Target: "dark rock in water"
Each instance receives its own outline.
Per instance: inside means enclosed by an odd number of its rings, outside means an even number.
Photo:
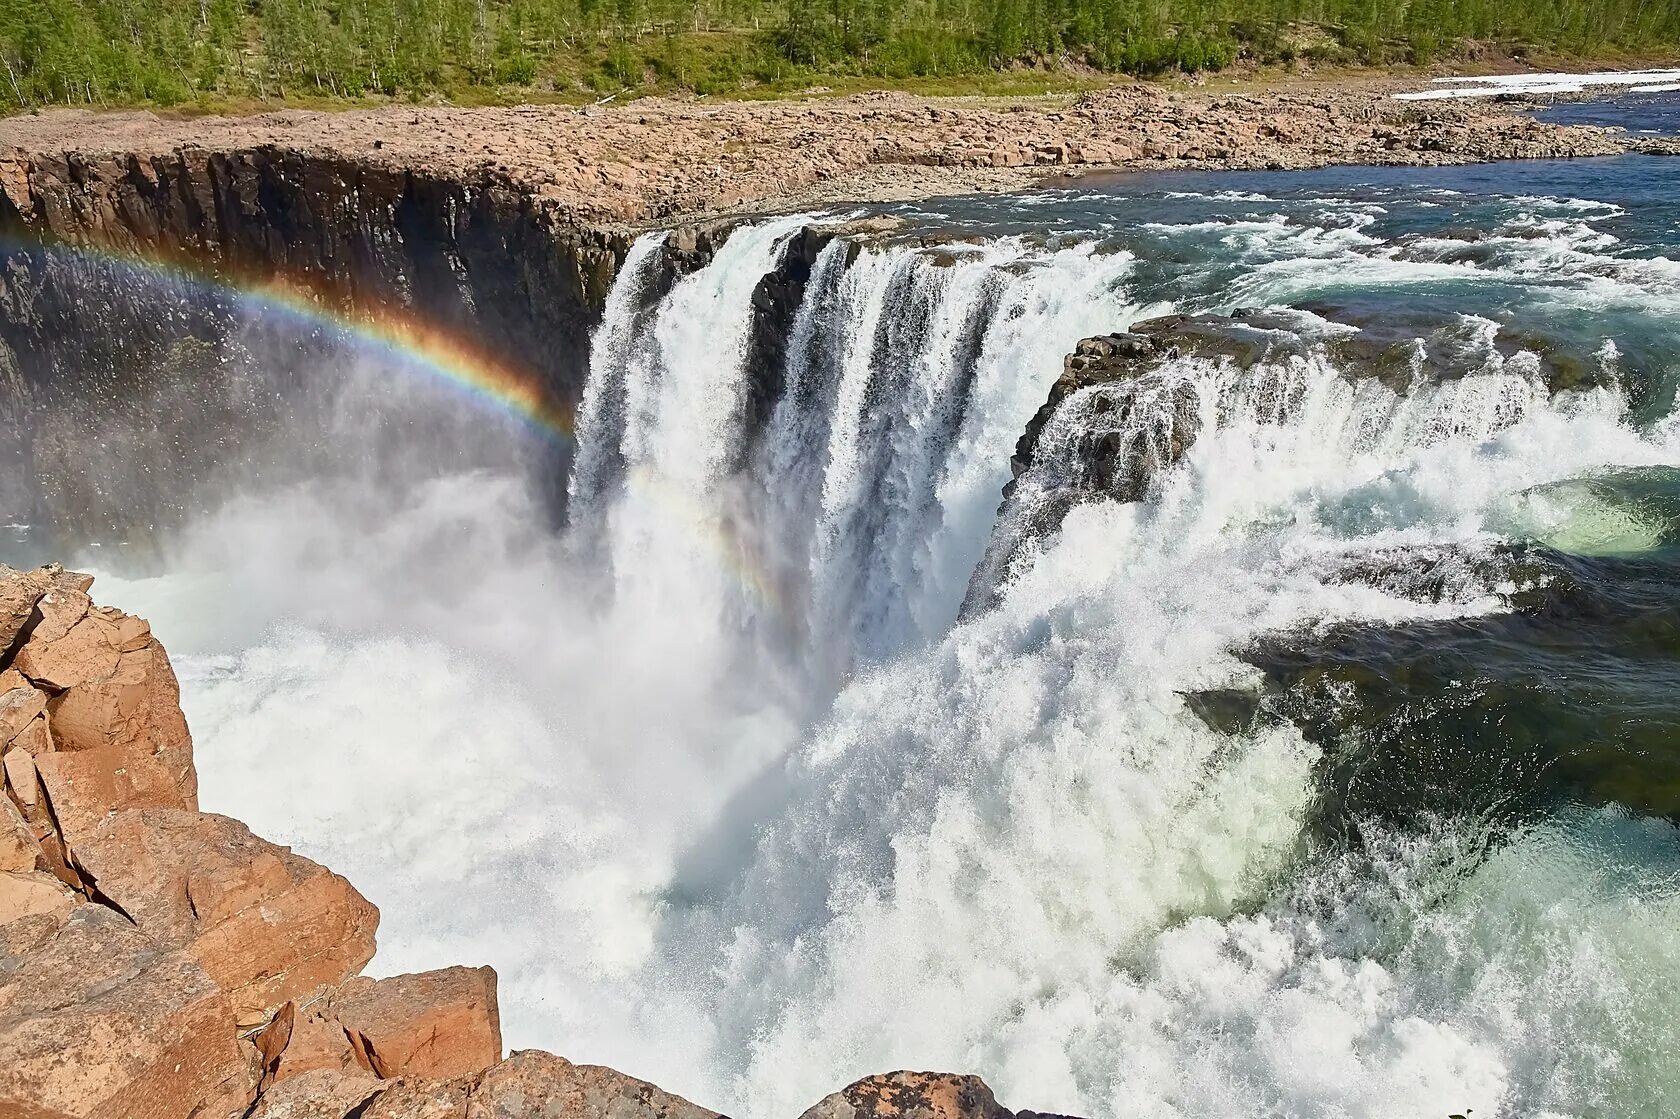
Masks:
[[[1634,558],[1570,556],[1535,547],[1510,547],[1488,552],[1435,548],[1401,550],[1349,560],[1341,574],[1349,580],[1407,589],[1420,602],[1445,595],[1461,600],[1479,582],[1509,609],[1480,616],[1386,624],[1354,621],[1308,632],[1275,634],[1238,653],[1264,673],[1258,707],[1293,723],[1323,751],[1317,801],[1309,820],[1311,833],[1334,844],[1358,845],[1369,824],[1406,830],[1448,817],[1473,818],[1497,829],[1568,804],[1617,807],[1680,822],[1680,612],[1671,593],[1680,557],[1668,550]],[[1214,701],[1196,712],[1212,725],[1228,719],[1234,709]]]
[[[1264,721],[1270,722],[1264,703],[1264,697],[1256,692],[1228,688],[1182,693],[1186,706],[1206,725],[1217,733],[1232,736],[1244,735],[1252,732]]]
[[[663,298],[677,280],[699,271],[711,263],[739,222],[735,220],[719,220],[714,222],[692,223],[678,227],[668,232],[660,258],[661,268],[650,283],[650,298]]]
[[[993,605],[996,587],[1020,551],[1031,541],[1055,532],[1074,505],[1093,500],[1141,501],[1155,478],[1179,460],[1193,443],[1200,428],[1199,400],[1192,384],[1165,376],[1159,367],[1169,358],[1171,342],[1164,348],[1160,336],[1172,334],[1165,320],[1154,320],[1159,334],[1139,330],[1082,339],[1064,360],[1063,373],[1052,386],[1047,399],[1027,425],[1011,459],[1012,481],[1005,486],[994,535],[971,581],[958,617],[967,618]],[[1084,392],[1084,411],[1076,417],[1063,413],[1070,399]]]
[[[1046,424],[1065,400],[1077,391],[1094,385],[1135,377],[1143,371],[1143,362],[1158,353],[1153,338],[1137,333],[1118,333],[1084,339],[1076,344],[1074,352],[1064,359],[1063,373],[1051,387],[1048,398],[1028,423],[1016,446],[1011,462],[1013,475],[1018,478],[1030,467],[1038,440]]]
[[[775,267],[759,281],[752,295],[752,318],[747,349],[747,430],[755,433],[763,429],[783,392],[789,338],[819,253],[837,236],[833,231],[806,225],[783,244]]]

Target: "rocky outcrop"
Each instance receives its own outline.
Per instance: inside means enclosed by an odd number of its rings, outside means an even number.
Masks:
[[[528,1050],[503,1058],[496,978],[493,969],[460,967],[375,979],[357,974],[373,955],[378,913],[346,880],[287,849],[256,837],[240,822],[198,810],[190,743],[168,657],[143,621],[91,602],[91,578],[51,567],[21,573],[0,566],[0,922],[0,1116],[24,1119],[711,1119],[720,1115],[616,1070]],[[977,1078],[896,1072],[856,1084],[812,1108],[807,1119],[1015,1119]]]
[[[355,1046],[367,1076],[454,1075],[487,1067],[501,1055],[493,972],[462,969],[379,981],[356,978],[373,954],[377,912],[342,878],[224,817],[199,812],[190,742],[168,656],[143,621],[91,602],[91,578],[50,567],[20,574],[0,567],[0,758],[5,797],[0,797],[0,1114],[178,1119],[243,1115],[286,1057],[289,1038],[276,1038],[273,1025],[312,1000],[332,1008],[341,1039]]]

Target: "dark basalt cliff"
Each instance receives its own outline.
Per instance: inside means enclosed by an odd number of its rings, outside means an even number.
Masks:
[[[298,454],[299,433],[342,427],[346,410],[331,382],[354,358],[320,326],[338,316],[377,320],[392,314],[467,343],[486,361],[540,387],[546,414],[568,416],[582,398],[591,338],[636,230],[582,225],[529,186],[488,171],[453,178],[271,147],[219,153],[188,148],[153,155],[0,155],[0,462],[0,514],[62,540],[110,538],[180,520],[189,509],[215,503],[207,479],[259,474],[274,482]],[[812,227],[792,237],[754,294],[749,343],[748,426],[762,426],[779,396],[787,341],[813,261],[835,232]],[[380,416],[357,432],[363,455],[389,427],[411,457],[416,444],[461,467],[503,462],[513,452],[473,428],[473,417],[410,412],[396,390]],[[673,229],[643,298],[653,302],[712,259],[736,223],[723,219]],[[252,312],[245,294],[274,288],[322,313],[279,326]],[[539,470],[556,516],[561,516],[570,449],[544,446]]]
[[[584,371],[578,360],[631,238],[626,232],[569,225],[525,188],[489,174],[447,179],[333,158],[262,148],[223,153],[184,150],[161,156],[27,156],[0,163],[0,230],[12,238],[95,246],[191,263],[234,277],[282,277],[365,307],[395,305],[416,310],[442,325],[469,327],[489,345],[539,368],[558,399],[576,398]],[[15,262],[19,246],[8,244],[8,263]]]
[[[0,510],[11,519],[99,538],[171,520],[195,485],[231,464],[259,469],[257,446],[276,432],[309,426],[277,405],[334,347],[306,317],[285,346],[254,353],[266,324],[256,323],[238,293],[279,284],[290,301],[318,305],[324,317],[401,315],[471,344],[488,364],[517,370],[540,387],[548,413],[566,415],[582,393],[590,336],[633,234],[568,224],[526,190],[487,174],[455,180],[267,148],[213,154],[190,150],[152,156],[20,156],[0,161],[0,453]],[[564,477],[563,460],[545,468],[550,477]]]

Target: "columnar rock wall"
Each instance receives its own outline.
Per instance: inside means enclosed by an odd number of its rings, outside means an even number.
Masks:
[[[570,224],[526,188],[488,171],[451,178],[319,155],[253,148],[216,152],[188,148],[150,154],[0,153],[0,465],[0,510],[11,520],[59,527],[77,539],[120,537],[137,525],[170,524],[173,506],[194,504],[186,491],[297,422],[276,406],[288,383],[330,378],[342,355],[305,353],[313,336],[307,321],[295,326],[297,346],[258,355],[262,377],[243,385],[239,365],[247,314],[230,293],[275,283],[332,311],[377,316],[394,310],[448,335],[471,340],[473,351],[538,383],[551,412],[563,414],[581,397],[590,335],[629,241],[629,234]],[[130,463],[127,470],[110,470],[94,451],[108,447]],[[545,472],[563,479],[564,461]]]
[[[350,1119],[718,1119],[717,1114],[619,1072],[529,1050],[503,1058],[494,970],[462,967],[375,980],[358,974],[374,955],[378,912],[347,880],[222,816],[199,811],[191,744],[169,658],[145,621],[91,601],[91,577],[50,566],[23,573],[0,566],[0,1074],[0,1116],[19,1119]],[[860,1082],[820,1102],[805,1119],[1014,1119],[975,1077],[897,1073]]]

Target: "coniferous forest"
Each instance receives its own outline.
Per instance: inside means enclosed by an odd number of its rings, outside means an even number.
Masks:
[[[6,0],[0,9],[0,110],[54,104],[187,103],[240,98],[493,97],[519,91],[560,96],[604,95],[650,87],[713,93],[783,89],[846,78],[909,79],[1024,70],[1148,74],[1219,70],[1235,63],[1422,64],[1485,44],[1583,57],[1656,54],[1680,47],[1680,3],[1675,0]]]

